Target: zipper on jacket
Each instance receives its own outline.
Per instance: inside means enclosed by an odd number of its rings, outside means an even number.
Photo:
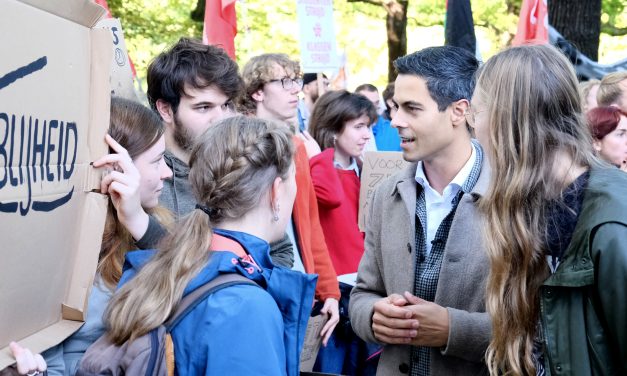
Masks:
[[[549,349],[548,338],[548,332],[545,325],[542,324],[543,319],[545,314],[545,310],[544,301],[542,296],[540,296],[540,324],[543,337],[542,341],[544,348],[545,362],[544,367],[546,376],[552,375],[551,365],[552,363],[550,358],[551,356]]]
[[[158,328],[151,330],[150,335],[151,333],[151,352],[146,371],[146,376],[151,376],[153,373],[157,356],[158,348],[159,350],[158,332],[157,334]]]
[[[300,328],[302,325],[302,318],[301,320],[303,310],[306,305],[303,303],[307,289],[307,282],[306,280],[301,290],[300,299],[300,306],[298,314],[298,326],[297,324],[295,351],[297,355],[296,364],[296,369],[294,375],[299,375],[300,371],[300,351],[298,351],[298,345],[300,342],[300,332],[301,332]],[[309,314],[307,317],[309,321]],[[307,323],[304,325],[307,326]],[[315,296],[315,291],[314,294]]]

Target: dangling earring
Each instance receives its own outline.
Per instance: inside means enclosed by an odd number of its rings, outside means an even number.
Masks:
[[[277,204],[273,214],[273,218],[272,218],[274,222],[278,222],[279,220],[279,218],[278,213],[279,215],[280,208],[279,204]]]
[[[337,141],[337,136],[335,135],[333,135],[333,142],[334,146],[336,145]]]

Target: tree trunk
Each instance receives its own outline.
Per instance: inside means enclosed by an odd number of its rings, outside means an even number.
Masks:
[[[599,40],[601,28],[601,0],[550,0],[548,4],[549,24],[551,25],[570,42],[583,54],[594,61],[598,61],[598,56]]]
[[[388,53],[388,82],[393,82],[397,75],[394,68],[393,63],[397,58],[407,54],[407,14],[408,0],[400,0],[398,1],[403,11],[395,12],[388,12],[386,21]]]
[[[393,65],[393,61],[402,56],[407,55],[407,10],[409,0],[394,0],[386,2],[382,0],[346,0],[349,2],[363,2],[371,4],[383,6],[387,12],[386,22],[388,53],[388,81],[393,82],[397,76]],[[205,0],[197,0],[196,7],[190,14],[193,20],[202,22],[204,20]]]

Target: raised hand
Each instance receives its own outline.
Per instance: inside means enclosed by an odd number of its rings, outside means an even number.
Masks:
[[[117,212],[118,219],[127,229],[135,239],[140,239],[145,233],[148,226],[149,218],[141,205],[140,188],[141,175],[135,166],[126,149],[107,134],[104,140],[116,153],[106,155],[92,163],[95,168],[104,167],[106,168],[108,172],[102,179],[101,184],[101,193],[109,195]]]

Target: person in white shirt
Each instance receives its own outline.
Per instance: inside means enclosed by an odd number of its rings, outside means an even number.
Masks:
[[[397,111],[391,122],[400,135],[403,158],[412,163],[404,170],[386,180],[377,187],[371,199],[366,224],[365,252],[359,266],[356,285],[351,294],[349,312],[353,329],[365,341],[385,344],[378,366],[377,374],[444,375],[478,375],[487,372],[483,357],[490,339],[491,323],[485,308],[485,281],[489,271],[489,264],[483,243],[481,220],[476,201],[483,193],[489,178],[481,147],[472,137],[467,121],[478,62],[472,54],[460,48],[446,46],[428,48],[400,58],[394,63],[398,73],[393,98]]]

